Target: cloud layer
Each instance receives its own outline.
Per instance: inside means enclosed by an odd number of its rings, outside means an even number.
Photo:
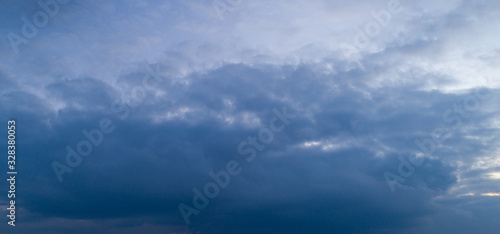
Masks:
[[[355,37],[370,22],[376,22],[372,15],[388,9],[388,1],[317,1],[241,1],[220,18],[211,1],[191,3],[176,1],[107,1],[73,1],[59,5],[58,12],[16,53],[6,36],[2,42],[0,65],[0,113],[4,122],[13,117],[18,123],[18,226],[15,231],[23,233],[101,233],[367,233],[498,233],[499,126],[498,39],[497,33],[499,4],[489,1],[401,1],[402,12],[391,15],[390,24],[369,40],[369,46],[355,49],[354,57],[346,57],[345,44],[355,45]],[[212,180],[208,172],[225,170],[231,160],[238,161],[242,170],[199,214],[191,215],[187,226],[178,207],[181,202],[192,206],[193,188],[201,189]],[[104,118],[114,126],[81,162],[59,180],[52,166],[54,161],[66,165],[67,146],[77,150],[79,142],[87,138],[82,132],[97,129]],[[240,143],[259,135],[275,115],[272,109],[284,109],[296,115],[250,163],[238,150]],[[431,155],[420,154],[423,163],[392,190],[384,175],[387,171],[398,175],[401,159],[420,149],[415,142],[434,138],[437,128],[446,133]],[[22,35],[22,16],[30,18],[43,8],[35,1],[22,1],[3,5],[0,33],[5,36],[10,32]],[[0,206],[7,206],[7,197],[0,197]],[[480,93],[486,98],[471,100]],[[5,223],[1,230],[11,230]]]

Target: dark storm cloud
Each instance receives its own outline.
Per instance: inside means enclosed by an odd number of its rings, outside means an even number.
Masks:
[[[0,72],[0,115],[3,121],[14,117],[18,122],[18,193],[19,233],[167,233],[182,232],[221,233],[311,233],[472,233],[494,233],[497,228],[498,197],[488,197],[481,194],[498,192],[498,180],[488,180],[487,175],[498,171],[498,138],[498,92],[490,81],[492,94],[454,131],[449,131],[445,142],[436,146],[436,151],[392,192],[383,174],[388,171],[398,174],[399,156],[407,157],[417,147],[414,141],[429,138],[436,128],[449,129],[451,124],[443,119],[443,114],[473,94],[478,83],[496,72],[498,52],[493,42],[476,35],[494,30],[498,4],[487,0],[470,2],[424,1],[404,2],[405,13],[394,15],[389,27],[372,40],[374,47],[362,52],[359,61],[365,69],[344,59],[337,38],[323,33],[338,28],[333,34],[344,35],[346,28],[355,28],[387,1],[359,3],[280,1],[244,4],[222,23],[205,17],[214,13],[211,0],[199,5],[192,2],[127,2],[73,1],[15,56],[4,36]],[[191,223],[187,226],[178,206],[181,202],[192,206],[194,188],[202,189],[211,179],[208,172],[223,170],[231,159],[241,163],[242,173],[231,178],[230,184],[197,215],[190,215]],[[250,164],[238,151],[238,145],[267,125],[274,116],[274,107],[297,115]],[[78,143],[87,138],[81,131],[96,129],[104,118],[111,120],[113,129],[71,173],[64,173],[61,183],[52,166],[53,161],[66,164],[67,146],[76,149]],[[40,9],[36,0],[7,3],[0,9],[5,20],[0,22],[2,35],[22,30],[21,15],[31,16]],[[162,82],[146,89],[139,100],[133,90],[144,85],[142,78],[148,73],[139,63],[145,60],[161,67]],[[9,202],[0,195],[0,207]],[[0,148],[7,147],[1,140]]]
[[[412,150],[414,140],[442,124],[441,115],[459,96],[435,92],[418,91],[405,86],[375,90],[359,84],[365,79],[354,71],[331,75],[318,74],[308,64],[297,67],[250,67],[242,65],[228,65],[214,71],[191,76],[189,85],[168,82],[159,87],[167,93],[163,96],[150,95],[137,107],[130,110],[130,117],[121,121],[118,114],[106,109],[116,97],[114,89],[103,83],[88,78],[53,83],[45,87],[47,94],[64,101],[68,105],[54,114],[44,110],[41,100],[25,95],[19,100],[28,99],[23,108],[12,108],[19,122],[32,123],[31,129],[19,129],[24,174],[19,180],[22,184],[20,203],[31,215],[50,219],[63,218],[69,223],[73,219],[95,220],[114,218],[144,217],[147,223],[160,223],[166,227],[183,226],[183,219],[177,207],[180,202],[191,204],[193,186],[200,188],[210,180],[208,172],[221,170],[227,161],[235,159],[242,163],[243,173],[233,178],[229,186],[198,215],[192,217],[191,229],[206,232],[260,232],[271,229],[277,232],[318,232],[360,232],[390,229],[401,230],[417,225],[421,219],[438,211],[431,199],[444,193],[456,180],[453,169],[438,159],[428,159],[396,193],[391,193],[383,176],[385,169],[397,170],[397,155]],[[275,139],[253,164],[244,164],[244,158],[236,152],[238,144],[249,136],[256,135],[260,127],[245,124],[237,117],[232,125],[218,118],[218,114],[238,116],[242,112],[254,113],[261,123],[267,123],[272,115],[272,108],[287,107],[298,116],[284,132],[277,134]],[[66,144],[74,147],[79,140],[84,139],[81,130],[97,128],[100,118],[110,118],[117,130],[104,137],[103,141],[73,172],[64,175],[64,182],[59,183],[50,164],[53,160],[64,162]],[[336,150],[323,150],[319,147],[301,147],[305,141],[336,141],[351,140],[343,148]],[[187,106],[195,110],[182,117],[153,121],[157,116]],[[459,147],[480,147],[462,139],[469,131],[454,136],[447,144]],[[15,92],[3,93],[2,101],[17,97]],[[473,134],[499,134],[494,131],[480,131]],[[463,150],[464,154],[471,155],[478,150]],[[225,104],[224,99],[232,100],[232,106]],[[376,157],[378,151],[383,151],[385,156]],[[328,86],[333,81],[335,87]]]

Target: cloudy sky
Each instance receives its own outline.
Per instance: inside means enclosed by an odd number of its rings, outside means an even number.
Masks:
[[[7,226],[8,185],[5,179],[0,187],[1,233],[499,233],[500,205],[500,78],[500,2],[488,0],[463,1],[457,0],[309,0],[202,0],[198,1],[72,0],[1,0],[0,13],[0,118],[3,124],[16,119],[17,182],[16,195],[16,227]],[[7,150],[6,129],[0,144],[1,150]],[[0,171],[7,178],[7,162],[4,158]]]

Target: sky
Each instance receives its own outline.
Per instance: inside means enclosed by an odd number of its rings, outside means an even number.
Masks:
[[[2,218],[0,233],[378,233],[500,233],[500,92],[500,2],[488,0],[463,1],[457,0],[309,0],[202,0],[198,1],[72,0],[0,0],[0,119],[5,126],[9,120],[16,120],[16,227],[8,225],[9,190],[7,158],[2,159],[0,195]],[[7,129],[3,130],[0,148],[7,151]]]

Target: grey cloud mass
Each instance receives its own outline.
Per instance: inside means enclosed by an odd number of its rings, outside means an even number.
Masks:
[[[390,24],[369,40],[369,46],[355,51],[356,61],[346,58],[342,43],[355,44],[354,37],[373,19],[372,12],[386,11],[389,1],[241,1],[219,18],[212,1],[67,1],[57,1],[58,10],[28,43],[20,44],[17,54],[7,36],[10,31],[23,37],[23,16],[33,21],[32,16],[43,9],[36,0],[6,2],[1,5],[0,88],[0,118],[5,124],[12,119],[16,120],[17,187],[16,194],[16,227],[8,226],[5,214],[0,225],[0,232],[13,233],[498,233],[500,213],[500,144],[498,56],[500,49],[498,30],[500,5],[493,1],[398,1],[403,11],[391,16]],[[203,208],[195,208],[193,188],[201,191],[214,180],[208,173],[227,170],[226,165],[234,159],[242,170]],[[67,164],[68,147],[81,155],[77,144],[90,138],[84,134],[100,127],[105,119],[113,130],[108,133],[102,132],[101,139],[75,167]],[[275,120],[285,127],[266,145],[259,134]],[[9,204],[8,185],[5,180],[0,187],[0,206],[6,215]],[[179,208],[181,202],[199,211],[189,215],[189,225]],[[294,114],[289,123],[277,117],[275,110]],[[244,148],[256,151],[255,161],[248,161],[252,151],[241,151],[241,142],[249,142]],[[423,143],[437,138],[431,153],[423,152],[431,146]],[[263,150],[249,141],[252,136],[261,141]],[[54,161],[72,171],[56,171]],[[0,173],[7,175],[7,162],[3,159]],[[7,149],[6,129],[0,148]],[[394,176],[388,181],[387,172]]]

